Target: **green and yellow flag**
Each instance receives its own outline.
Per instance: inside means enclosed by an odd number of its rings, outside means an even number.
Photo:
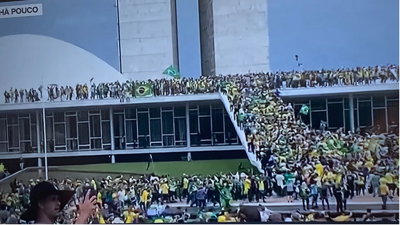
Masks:
[[[303,104],[301,110],[300,108],[300,113],[306,115],[308,115],[309,111],[309,109],[307,105]]]
[[[171,65],[172,66],[168,67],[165,71],[164,69],[163,75],[164,74],[168,75],[176,79],[179,79],[180,77],[180,73],[178,69]]]
[[[146,83],[148,84],[144,84],[136,86],[135,91],[135,96],[140,97],[152,96],[152,89],[151,84],[150,84]]]

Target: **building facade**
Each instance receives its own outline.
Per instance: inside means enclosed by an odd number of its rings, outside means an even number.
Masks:
[[[263,0],[248,0],[244,1],[236,0],[199,0],[200,31],[201,41],[201,58],[202,70],[204,75],[237,74],[252,72],[270,72],[269,57],[269,40],[267,14],[267,1]]]

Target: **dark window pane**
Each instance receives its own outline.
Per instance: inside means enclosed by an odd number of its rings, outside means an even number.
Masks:
[[[325,111],[320,111],[322,112],[312,112],[312,128],[317,129],[321,128],[320,127],[321,120],[322,121],[327,122],[326,113]]]
[[[186,141],[186,119],[184,118],[176,118],[175,121],[175,137],[176,141]]]
[[[101,119],[103,120],[107,120],[105,121],[110,120],[110,110],[102,110],[101,113]]]
[[[91,139],[91,149],[101,150],[102,149],[101,144],[101,139]]]
[[[8,125],[17,125],[18,123],[18,118],[17,114],[9,114],[7,115]]]
[[[126,142],[129,143],[135,143],[133,142],[137,141],[137,125],[136,120],[129,120],[127,121],[126,122]]]
[[[21,142],[23,140],[29,140],[31,139],[30,134],[30,122],[28,118],[26,119],[20,119],[19,122],[19,126],[20,138]]]
[[[102,134],[103,144],[110,144],[111,142],[110,126],[110,122],[102,122]]]
[[[344,98],[344,109],[349,109],[349,98]]]
[[[357,98],[353,98],[354,105],[354,109],[358,109],[358,99]]]
[[[32,113],[30,114],[31,124],[36,124],[36,113]]]
[[[66,132],[67,138],[77,138],[77,123],[75,115],[70,117],[66,117]]]
[[[329,127],[333,127],[338,128],[343,127],[343,104],[341,103],[330,103],[332,104],[328,104],[328,119]]]
[[[385,109],[375,109],[373,112],[374,121],[374,125],[375,127],[379,126],[379,132],[382,133],[386,133],[386,114]]]
[[[64,112],[54,112],[53,118],[54,116],[54,122],[64,122]]]
[[[155,142],[162,141],[161,128],[161,120],[159,119],[151,119],[150,122],[150,127],[151,135],[150,133],[151,142]]]
[[[162,126],[163,134],[173,134],[173,112],[163,112],[162,115]]]
[[[213,108],[212,111],[212,128],[213,132],[223,132],[223,109],[221,108]]]
[[[53,132],[53,118],[51,117],[46,117],[46,136],[47,134],[46,139],[49,140],[54,139]]]
[[[345,127],[346,133],[348,130],[349,132],[351,128],[350,125],[350,112],[349,110],[345,110],[344,115],[345,113]]]
[[[101,137],[100,119],[100,115],[92,115],[94,116],[90,116],[90,136],[93,137]]]
[[[88,112],[86,111],[82,111],[78,112],[78,121],[88,121],[89,117],[88,119]]]
[[[37,134],[36,125],[31,125],[31,135],[32,147],[37,147]]]
[[[162,110],[165,111],[169,110],[173,110],[173,107],[162,107]]]
[[[126,110],[125,108],[125,113],[126,119],[136,119],[136,109],[134,108],[127,108]]]
[[[210,105],[200,105],[199,108],[199,115],[210,115]]]
[[[186,107],[184,106],[177,106],[179,107],[174,107],[174,116],[177,117],[182,117],[186,115]]]
[[[228,114],[226,113],[224,114],[225,132],[225,136],[227,140],[231,139],[232,141],[235,137],[236,139],[236,131],[234,126]]]
[[[140,112],[148,112],[148,108],[138,108],[137,111]]]
[[[149,120],[148,113],[138,113],[138,134],[141,135],[149,135]]]
[[[8,150],[7,143],[0,143],[0,152],[8,152]]]
[[[113,115],[114,131],[114,136],[117,137],[121,137],[125,136],[124,118],[124,115],[120,114],[115,114]]]
[[[399,92],[393,92],[391,93],[386,95],[387,100],[397,100],[398,102],[399,98]]]
[[[328,98],[327,101],[330,102],[339,102],[343,101],[343,98]]]
[[[167,147],[170,146],[174,146],[174,137],[172,136],[163,136],[163,146]]]
[[[158,107],[154,107],[156,108],[150,108],[150,118],[159,118],[161,117],[160,112],[160,108]]]
[[[12,148],[19,147],[19,143],[18,130],[18,126],[9,126],[8,129],[8,138],[9,148]]]
[[[377,97],[373,97],[373,107],[385,107],[385,97],[383,96],[375,96]]]
[[[387,104],[387,110],[388,124],[391,125],[399,125],[399,100],[394,100],[396,101],[388,101]]]
[[[314,100],[311,100],[311,110],[321,110],[326,109],[326,99],[318,99]]]
[[[189,107],[189,109],[198,109],[198,105],[196,104],[190,104]]]
[[[201,117],[199,118],[200,132],[200,136],[201,140],[207,139],[211,139],[211,124],[210,117]]]
[[[65,124],[56,124],[54,125],[55,133],[55,146],[62,146],[66,145],[65,134]]]
[[[190,133],[198,133],[198,115],[197,111],[190,111],[189,114],[190,129]]]
[[[358,127],[359,129],[358,116],[358,110],[354,110],[354,114],[353,112],[354,118],[354,125],[356,131]]]
[[[367,126],[371,126],[372,124],[372,117],[371,106],[371,102],[359,102],[359,125],[360,127]]]
[[[361,97],[358,97],[358,101],[370,101],[371,100],[371,96],[365,96]]]
[[[90,144],[89,141],[89,123],[79,123],[78,126],[78,141],[79,145],[86,145]]]
[[[7,121],[5,120],[0,120],[0,142],[3,141],[7,141]]]

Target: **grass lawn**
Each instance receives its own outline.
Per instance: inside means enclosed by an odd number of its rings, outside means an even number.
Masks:
[[[73,166],[61,166],[57,168],[64,171],[103,173],[110,173],[133,174],[147,174],[155,172],[156,174],[163,175],[168,175],[175,177],[180,177],[183,173],[201,175],[215,174],[221,172],[225,173],[232,172],[236,172],[238,168],[238,165],[241,161],[246,170],[252,167],[248,159],[230,159],[228,160],[214,160],[194,161],[188,162],[184,161],[156,162],[150,166],[149,170],[147,172],[147,162],[104,164],[96,164]]]

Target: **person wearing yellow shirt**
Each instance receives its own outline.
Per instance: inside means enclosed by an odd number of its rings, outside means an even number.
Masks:
[[[4,167],[3,163],[0,163],[0,173],[4,173],[4,171],[5,167]]]
[[[382,199],[383,205],[382,204],[382,209],[385,210],[386,208],[387,199],[389,194],[389,189],[386,182],[385,183],[386,179],[381,179],[381,184],[379,188],[379,194]]]
[[[97,203],[100,209],[101,207],[102,209],[103,201],[101,192],[98,192],[97,195]]]
[[[124,220],[126,224],[132,224],[137,218],[137,214],[134,212],[132,207],[129,208],[129,209],[123,212]]]
[[[361,194],[362,191],[362,195],[365,195],[365,181],[363,176],[364,175],[360,173],[357,177],[356,182],[355,180],[356,188],[356,194],[357,196]]]
[[[371,161],[367,161],[365,164],[366,167],[371,171],[371,170],[374,166],[373,162]]]
[[[188,189],[189,181],[186,174],[183,174],[182,187],[182,197],[184,198],[188,197]]]
[[[162,195],[162,199],[163,203],[165,200],[168,204],[169,200],[169,186],[167,181],[165,181],[161,184]]]
[[[91,187],[93,187],[93,189],[97,191],[97,185],[95,180],[94,177],[91,181]]]
[[[392,193],[392,195],[394,195],[396,187],[396,185],[394,183],[394,176],[391,172],[387,172],[385,175],[385,179],[387,180],[387,185],[389,189],[389,191],[393,192]]]
[[[244,185],[244,193],[242,194],[247,195],[248,195],[249,191],[249,190],[251,187],[251,181],[248,176],[245,180]]]
[[[315,164],[316,171],[319,177],[322,177],[323,173],[324,175],[324,170],[322,164],[319,162],[317,162],[316,166]]]
[[[139,205],[142,210],[142,211],[146,211],[147,209],[147,205],[149,194],[148,190],[147,189],[143,189],[142,193],[141,193]]]
[[[264,203],[265,201],[265,191],[264,182],[263,180],[259,180],[259,177],[258,180],[258,191],[260,196],[259,196]],[[258,199],[257,197],[257,203],[258,201],[259,197]]]

